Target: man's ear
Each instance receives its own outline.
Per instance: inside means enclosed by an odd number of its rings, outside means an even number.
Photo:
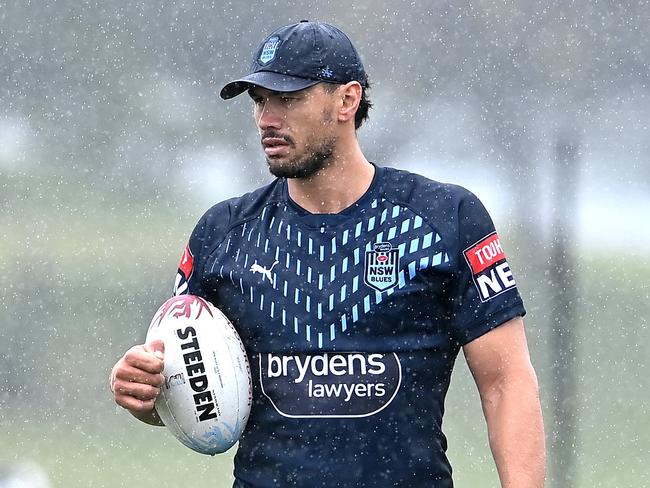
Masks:
[[[341,104],[338,113],[338,118],[339,122],[344,122],[352,121],[354,124],[354,119],[362,97],[362,91],[363,89],[359,82],[353,81],[341,86],[338,93],[341,98]]]

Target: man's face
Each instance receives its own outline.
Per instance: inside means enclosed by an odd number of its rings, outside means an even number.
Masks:
[[[276,92],[256,87],[250,88],[249,93],[254,102],[254,115],[261,138],[261,142],[270,171],[274,176],[289,178],[309,178],[328,165],[333,155],[337,140],[336,136],[335,91],[331,93],[324,89],[322,85],[315,85],[307,89],[295,92]]]

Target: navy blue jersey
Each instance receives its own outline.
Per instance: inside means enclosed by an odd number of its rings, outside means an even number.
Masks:
[[[254,390],[252,413],[235,458],[235,486],[248,487],[297,486],[310,488],[340,486],[375,487],[401,486],[452,487],[451,468],[446,457],[447,442],[442,430],[442,417],[453,364],[461,346],[510,319],[526,313],[490,217],[478,199],[462,187],[438,183],[409,172],[378,167],[371,187],[359,201],[337,214],[311,214],[290,200],[284,178],[249,194],[217,204],[202,217],[191,236],[180,265],[174,292],[200,295],[219,307],[233,322],[243,341],[251,362]]]

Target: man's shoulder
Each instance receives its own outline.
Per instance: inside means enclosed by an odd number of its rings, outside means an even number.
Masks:
[[[476,198],[469,190],[459,185],[441,182],[410,171],[385,166],[384,171],[385,175],[381,191],[384,197],[396,203],[416,209],[429,210],[432,206],[436,207],[457,208],[460,202],[468,198]]]
[[[255,217],[268,205],[282,201],[283,195],[282,184],[280,179],[276,179],[270,183],[240,196],[231,198],[217,203],[207,210],[201,219],[212,224],[219,222],[223,225],[232,226]]]

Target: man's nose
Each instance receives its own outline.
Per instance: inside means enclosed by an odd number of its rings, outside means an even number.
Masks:
[[[257,124],[260,130],[265,130],[269,128],[281,128],[281,118],[272,107],[272,103],[269,102],[269,100],[265,100],[258,109],[257,120]]]

